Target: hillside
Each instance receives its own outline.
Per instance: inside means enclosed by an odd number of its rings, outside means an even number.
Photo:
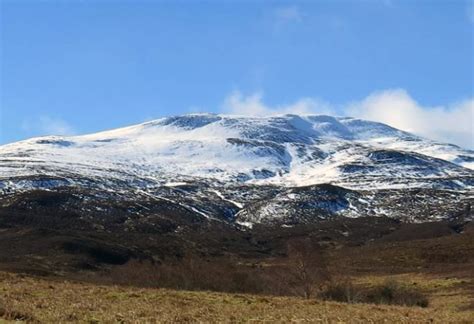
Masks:
[[[441,291],[451,294],[450,298],[442,299],[443,303],[438,309],[364,304],[350,304],[284,297],[259,296],[244,294],[229,294],[206,292],[176,291],[164,289],[142,289],[138,288],[96,285],[65,281],[47,280],[4,273],[0,271],[0,318],[32,322],[87,322],[92,323],[107,322],[133,323],[138,322],[183,323],[206,321],[210,323],[229,322],[247,323],[276,322],[343,322],[360,323],[364,322],[437,323],[469,323],[474,317],[474,311],[467,309],[460,310],[462,306],[458,294],[452,294],[456,289],[456,281],[450,281]]]
[[[205,114],[171,117],[112,131],[73,137],[48,136],[0,146],[0,271],[1,283],[0,318],[45,322],[66,321],[126,321],[160,319],[165,322],[184,321],[333,321],[468,322],[472,317],[474,246],[473,218],[474,152],[452,145],[434,142],[378,123],[343,117],[286,115],[277,117],[255,118]],[[309,263],[314,278],[302,280],[296,266]]]
[[[412,222],[453,219],[461,215],[469,219],[473,216],[466,212],[472,202],[474,152],[451,145],[434,142],[379,123],[346,117],[285,115],[275,117],[257,118],[201,114],[170,117],[125,128],[88,135],[72,137],[51,136],[32,139],[0,147],[0,207],[36,209],[38,203],[26,206],[37,194],[61,196],[66,203],[59,205],[62,210],[76,214],[87,214],[98,220],[120,213],[119,209],[127,209],[127,219],[158,214],[175,223],[176,217],[166,217],[170,209],[191,221],[214,220],[250,226],[256,223],[277,223],[289,225],[334,217],[386,216]]]

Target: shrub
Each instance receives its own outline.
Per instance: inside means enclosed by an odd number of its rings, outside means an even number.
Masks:
[[[179,261],[160,264],[155,264],[149,261],[132,259],[125,264],[114,267],[101,279],[114,284],[133,285],[147,287],[157,287],[190,290],[206,290],[226,292],[245,293],[289,294],[287,285],[282,285],[284,276],[273,269],[265,269],[261,267],[254,267],[237,263],[231,260],[208,260],[190,255]]]
[[[295,293],[306,298],[310,298],[314,296],[315,292],[321,288],[325,283],[329,281],[331,277],[328,269],[326,256],[325,252],[320,245],[308,238],[302,239],[293,239],[287,242],[287,256],[288,254],[287,265],[288,271],[286,276],[289,283]]]
[[[348,280],[341,280],[343,281],[332,282],[327,285],[320,294],[319,297],[326,300],[341,301],[339,302],[354,303],[361,302],[362,300],[361,291],[356,287]]]
[[[367,296],[367,301],[370,302],[380,304],[391,304],[408,306],[412,306],[427,307],[429,303],[428,298],[418,289],[401,284],[398,282],[393,280],[389,280],[381,285],[372,289]]]
[[[370,303],[396,305],[411,306],[428,307],[429,301],[425,294],[413,287],[409,287],[392,280],[389,280],[378,286],[371,288],[354,285],[351,281],[347,280],[334,281],[327,285],[324,290],[320,293],[319,297],[323,299],[351,303]]]

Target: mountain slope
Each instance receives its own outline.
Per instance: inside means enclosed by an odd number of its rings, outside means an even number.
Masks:
[[[165,118],[134,126],[89,135],[70,137],[50,136],[32,139],[0,147],[0,191],[3,205],[8,206],[17,193],[34,190],[94,190],[98,194],[90,200],[108,199],[113,195],[127,201],[137,200],[166,202],[202,218],[238,221],[243,224],[279,220],[287,222],[310,221],[335,215],[355,217],[366,215],[386,215],[414,221],[452,217],[470,206],[474,179],[474,152],[452,145],[433,142],[379,123],[344,117],[287,115],[274,117],[256,118],[206,114],[198,114]],[[419,193],[413,206],[415,218],[406,214],[403,198],[413,194],[413,189]],[[426,210],[426,205],[433,205],[439,211],[421,215],[420,210]],[[450,213],[451,202],[460,203]],[[403,202],[393,205],[396,198]]]

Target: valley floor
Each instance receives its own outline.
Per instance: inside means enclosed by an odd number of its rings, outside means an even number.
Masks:
[[[465,289],[458,288],[473,283],[471,279],[440,278],[417,275],[403,275],[398,278],[417,282],[430,294],[430,306],[426,308],[362,304],[349,304],[291,297],[275,297],[241,294],[232,294],[209,292],[181,291],[161,289],[98,285],[87,283],[33,277],[24,275],[0,272],[0,322],[17,321],[50,323],[57,322],[85,322],[89,323],[116,322],[158,322],[162,323],[189,322],[250,322],[255,323],[270,322],[358,323],[398,322],[403,323],[472,323],[474,319],[474,300]],[[367,277],[358,279],[373,282],[384,278]]]

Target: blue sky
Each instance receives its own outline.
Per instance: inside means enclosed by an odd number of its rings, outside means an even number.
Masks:
[[[49,1],[1,0],[1,33],[0,144],[35,136],[50,134],[79,134],[119,127],[169,115],[196,112],[264,113],[283,112],[301,112],[347,114],[382,121],[419,134],[469,147],[473,146],[474,78],[474,7],[472,1],[400,1],[396,0],[366,1],[125,1],[90,0]]]

